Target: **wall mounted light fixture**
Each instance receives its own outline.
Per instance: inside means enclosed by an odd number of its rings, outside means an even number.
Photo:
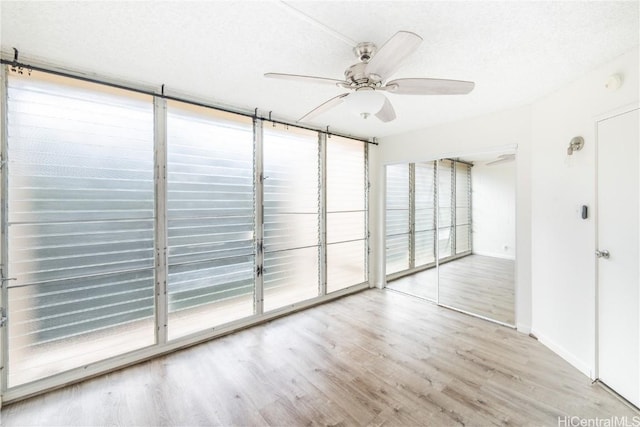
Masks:
[[[583,148],[584,144],[584,140],[582,136],[577,136],[571,139],[568,149],[567,147],[567,155],[572,155],[574,151],[579,151]]]

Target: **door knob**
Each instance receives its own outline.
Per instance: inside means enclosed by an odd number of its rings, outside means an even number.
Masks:
[[[604,250],[600,251],[601,250],[596,250],[595,253],[596,257],[600,258],[609,259],[610,255],[609,251],[608,250]]]

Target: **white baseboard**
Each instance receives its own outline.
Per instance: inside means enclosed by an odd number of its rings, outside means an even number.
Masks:
[[[515,260],[515,255],[500,253],[496,253],[480,251],[473,250],[472,254],[476,255],[485,256],[504,259],[513,260]]]
[[[547,347],[588,377],[593,379],[593,369],[586,363],[578,358],[563,347],[539,332],[535,330],[532,330],[532,334],[538,339],[538,341]]]

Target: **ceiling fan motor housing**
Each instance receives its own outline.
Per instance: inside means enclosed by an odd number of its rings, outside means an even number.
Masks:
[[[357,58],[362,62],[367,63],[373,56],[377,52],[377,48],[375,44],[370,42],[362,42],[357,45],[353,50]]]
[[[352,87],[358,87],[367,86],[372,87],[379,86],[382,80],[378,75],[367,73],[367,65],[370,59],[374,56],[377,51],[377,48],[375,44],[370,42],[364,42],[359,44],[353,49],[355,56],[362,62],[360,62],[349,67],[345,72],[345,77]]]
[[[345,78],[347,82],[351,83],[351,87],[360,87],[364,86],[375,87],[380,86],[381,82],[381,77],[375,74],[367,73],[366,67],[368,63],[360,62],[349,67],[345,72]]]

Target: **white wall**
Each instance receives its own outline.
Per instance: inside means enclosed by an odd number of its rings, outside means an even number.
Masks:
[[[471,157],[470,155],[491,151],[504,152],[505,148],[517,145],[516,174],[516,192],[517,210],[516,215],[517,243],[516,278],[518,286],[516,293],[516,322],[519,330],[528,334],[531,325],[530,256],[530,134],[531,108],[527,106],[458,122],[447,124],[381,139],[378,149],[378,165],[371,167],[377,170],[376,176],[372,176],[372,192],[380,195],[376,206],[377,224],[371,228],[372,234],[372,259],[376,266],[375,284],[382,288],[384,281],[384,211],[384,164],[433,160],[444,157]]]
[[[532,105],[532,208],[533,332],[546,344],[587,374],[593,375],[596,361],[595,337],[596,331],[596,261],[594,256],[596,231],[594,215],[585,221],[580,218],[579,209],[584,203],[594,212],[596,180],[595,157],[595,123],[597,116],[637,101],[639,97],[638,50],[635,49]],[[604,86],[607,77],[614,73],[623,73],[624,85],[617,92],[608,92]],[[566,151],[571,137],[582,135],[586,143],[583,149],[568,158]]]
[[[516,305],[517,327],[522,333],[532,331],[540,340],[587,375],[593,376],[596,364],[595,226],[593,216],[586,220],[579,218],[580,205],[587,204],[594,213],[595,193],[595,122],[598,117],[626,105],[639,102],[640,95],[638,47],[530,105],[480,117],[385,138],[378,149],[377,173],[372,182],[372,191],[379,193],[377,220],[372,241],[379,247],[375,254],[378,270],[375,279],[378,286],[383,283],[384,256],[382,252],[384,231],[382,207],[384,203],[384,174],[382,164],[460,156],[510,144],[517,144],[516,179]],[[624,74],[624,84],[617,92],[609,92],[603,87],[607,77],[614,73]],[[578,135],[585,137],[585,148],[569,158],[565,153],[571,138]]]
[[[516,238],[515,234],[516,224],[515,188],[516,178],[515,162],[500,163],[492,165],[487,165],[482,162],[476,162],[471,169],[472,183],[472,225],[473,253],[481,255],[510,259],[515,259],[515,248]]]

